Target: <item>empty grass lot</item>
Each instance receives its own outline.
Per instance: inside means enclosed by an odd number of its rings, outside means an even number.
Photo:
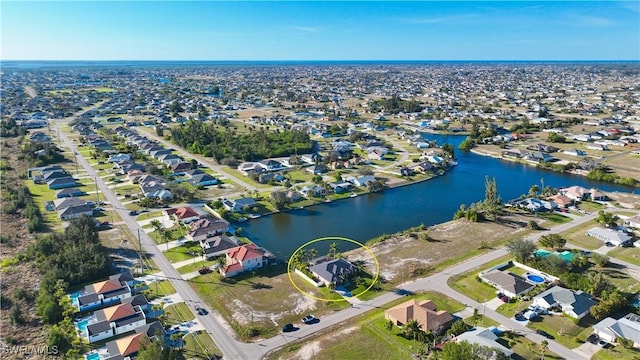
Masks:
[[[184,302],[174,304],[167,306],[164,310],[166,317],[165,324],[170,325],[176,325],[195,319],[195,316]]]
[[[602,349],[595,353],[591,359],[594,360],[636,360],[640,359],[640,351],[636,349],[626,349],[621,346],[615,346],[614,348],[606,349]]]
[[[222,358],[222,352],[217,347],[211,338],[206,332],[199,331],[197,332],[188,334],[183,339],[185,345],[183,349],[188,358],[200,358],[205,359],[213,357],[217,358]]]
[[[594,220],[561,233],[560,235],[564,238],[569,242],[575,245],[580,246],[586,249],[593,250],[599,248],[603,245],[603,242],[595,238],[588,236],[585,234],[587,230],[593,227],[599,226],[597,222]]]
[[[154,281],[149,284],[148,296],[147,296],[149,300],[159,297],[170,295],[176,293],[176,291],[172,284],[167,280],[162,280],[158,281]]]
[[[618,259],[635,265],[640,266],[640,249],[633,247],[617,247],[607,253],[608,256],[613,257]]]
[[[579,324],[575,324],[572,319],[562,316],[543,315],[534,321],[530,321],[527,326],[532,329],[545,331],[555,337],[555,341],[571,349],[580,346],[592,332],[591,326],[597,322],[589,316],[582,319]]]

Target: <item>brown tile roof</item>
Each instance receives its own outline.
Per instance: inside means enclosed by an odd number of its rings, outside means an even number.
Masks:
[[[442,310],[438,311],[436,306],[431,300],[424,300],[420,301],[413,299],[385,311],[385,318],[389,319],[395,322],[399,321],[404,324],[411,320],[416,320],[421,326],[424,331],[434,331],[441,326],[447,326],[453,319],[452,315],[447,312]]]
[[[124,318],[131,315],[135,314],[136,312],[130,302],[110,307],[103,310],[106,320],[113,321]]]
[[[93,287],[95,293],[99,294],[119,289],[122,287],[120,283],[116,281],[110,280],[105,280],[107,281],[97,282],[99,283],[94,283],[92,287]]]

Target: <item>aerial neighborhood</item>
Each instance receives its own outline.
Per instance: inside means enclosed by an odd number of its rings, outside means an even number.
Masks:
[[[140,359],[457,359],[453,354],[477,354],[477,359],[637,359],[640,355],[640,97],[638,67],[618,64],[468,63],[449,66],[417,63],[328,65],[318,64],[203,66],[57,67],[1,69],[2,210],[2,348],[43,345],[56,356],[91,360]]]

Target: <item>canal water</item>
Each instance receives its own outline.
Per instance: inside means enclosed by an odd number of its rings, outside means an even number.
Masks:
[[[451,220],[454,213],[462,203],[468,204],[484,199],[485,175],[496,178],[498,190],[503,200],[513,199],[528,191],[531,185],[540,185],[543,178],[545,186],[562,187],[577,185],[589,188],[594,187],[606,191],[621,191],[630,192],[634,189],[614,184],[591,181],[582,176],[554,172],[526,165],[456,150],[458,165],[442,176],[420,183],[392,189],[379,193],[365,195],[251,220],[241,224],[243,233],[259,245],[265,247],[281,259],[286,260],[298,247],[306,242],[320,237],[333,236],[347,237],[362,242],[383,234],[389,234],[422,224],[429,226]],[[436,140],[438,144],[451,143],[456,147],[465,137],[457,136],[425,135],[428,140]],[[329,242],[320,242],[313,245],[322,254],[328,251]],[[339,242],[340,251],[354,248],[351,243]]]

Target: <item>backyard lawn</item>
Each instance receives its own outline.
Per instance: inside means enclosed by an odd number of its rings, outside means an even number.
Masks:
[[[170,295],[176,293],[176,291],[172,284],[167,280],[161,280],[159,281],[154,281],[149,284],[148,296],[147,297],[149,301],[155,298]]]

